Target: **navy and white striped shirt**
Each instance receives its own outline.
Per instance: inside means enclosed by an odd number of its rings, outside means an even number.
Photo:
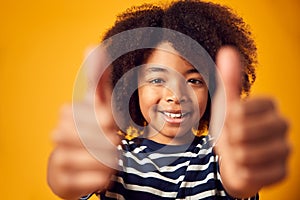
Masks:
[[[126,140],[122,140],[122,145],[118,146],[122,156],[119,162],[120,170],[113,177],[109,189],[101,193],[101,200],[118,199],[126,199],[130,200],[139,199],[145,200],[152,199],[150,200],[191,199],[201,199],[205,200],[212,199],[234,199],[227,194],[222,185],[221,178],[219,173],[218,158],[214,153],[213,148],[209,142],[209,136],[196,137],[192,144],[184,145],[165,145],[143,138],[137,138],[130,141]],[[258,200],[258,194],[256,197],[248,198],[254,200]]]

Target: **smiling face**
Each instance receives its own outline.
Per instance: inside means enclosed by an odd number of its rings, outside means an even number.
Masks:
[[[146,133],[148,138],[159,143],[168,144],[182,144],[190,142],[194,137],[191,131],[191,127],[198,127],[199,120],[203,115],[206,108],[208,97],[208,89],[203,77],[201,75],[196,69],[179,56],[171,52],[176,52],[169,43],[164,43],[159,46],[166,50],[155,49],[148,59],[145,65],[141,67],[138,75],[139,85],[138,92],[140,109],[144,117],[149,124],[147,128]]]

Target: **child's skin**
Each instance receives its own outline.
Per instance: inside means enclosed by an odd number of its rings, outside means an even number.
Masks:
[[[291,149],[287,139],[288,122],[281,116],[272,98],[266,97],[259,97],[249,98],[245,101],[240,101],[239,95],[241,84],[240,69],[242,69],[239,54],[233,47],[224,47],[218,52],[216,63],[221,74],[226,92],[226,113],[224,125],[215,148],[216,153],[221,157],[220,164],[220,172],[224,188],[233,197],[240,198],[253,196],[263,187],[278,182],[286,176],[287,170],[287,158]],[[162,80],[153,80],[139,88],[140,107],[145,118],[148,122],[152,120],[147,131],[151,140],[165,144],[179,144],[190,142],[192,136],[189,130],[203,114],[207,100],[207,87],[203,82],[203,78],[199,73],[191,72],[193,68],[178,56],[159,50],[155,50],[148,60],[148,64],[156,64],[160,66],[166,66],[176,71],[185,78],[197,98],[191,98],[181,90],[182,84],[172,78],[171,86],[167,88],[160,84]],[[109,177],[114,171],[97,161],[87,151],[79,140],[74,124],[71,106],[65,106],[62,111],[60,122],[54,134],[56,146],[49,160],[48,175],[48,182],[54,193],[65,199],[76,199],[87,194],[104,189],[109,181]],[[115,134],[115,127],[110,108],[110,92],[102,90],[96,100],[96,112],[102,110],[98,117],[102,127],[108,133]],[[190,111],[189,107],[184,106],[186,102],[192,103],[192,107],[197,104],[199,113],[190,113],[186,117],[190,122],[189,126],[184,125],[185,118],[175,120],[156,110],[156,105],[164,110],[177,112],[183,109]],[[107,73],[101,81],[107,82],[109,77]],[[141,75],[146,73],[145,67],[140,71]],[[178,122],[182,121],[183,125],[180,129]],[[211,115],[220,115],[215,110]],[[165,120],[164,126],[161,126],[161,120]],[[118,143],[118,139],[114,139],[113,143]],[[100,120],[105,117],[105,121]]]
[[[216,149],[217,154],[222,158],[220,165],[220,171],[224,186],[231,195],[235,197],[244,197],[251,196],[258,192],[262,187],[272,184],[281,180],[287,175],[287,159],[291,148],[287,138],[288,122],[280,113],[274,100],[269,97],[258,97],[250,98],[243,102],[240,101],[239,94],[241,82],[240,75],[241,63],[239,54],[233,47],[224,47],[218,52],[216,65],[220,71],[225,86],[227,103],[226,108],[226,115],[224,127],[220,138],[217,144]],[[213,113],[214,116],[219,113]]]
[[[139,100],[139,104],[143,115],[149,125],[147,130],[148,138],[162,144],[171,144],[175,145],[184,144],[190,142],[194,137],[191,131],[192,125],[199,123],[199,119],[203,115],[206,108],[208,97],[208,88],[205,83],[204,79],[198,71],[192,66],[176,54],[170,53],[175,50],[168,43],[164,43],[158,47],[164,50],[155,50],[148,59],[145,65],[141,69],[139,73],[139,85],[143,85],[138,88]],[[169,115],[180,114],[183,113],[183,117],[173,118]]]

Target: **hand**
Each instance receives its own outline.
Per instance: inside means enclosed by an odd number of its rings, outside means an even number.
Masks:
[[[106,159],[105,161],[111,163],[117,160],[116,149],[114,145],[108,145],[108,143],[119,144],[119,139],[116,133],[116,128],[111,111],[111,89],[109,86],[110,72],[109,70],[104,73],[99,83],[102,89],[98,91],[95,101],[95,108],[103,133],[99,133],[99,126],[96,122],[91,120],[87,114],[94,108],[90,99],[75,105],[75,110],[71,105],[67,105],[62,108],[58,125],[53,134],[53,139],[55,147],[49,159],[48,166],[48,183],[54,193],[64,199],[77,199],[88,194],[105,189],[109,183],[111,174],[115,171],[111,165],[108,166],[103,163],[101,159]],[[74,119],[74,112],[81,112],[78,118]],[[82,129],[78,132],[79,128],[78,124]],[[105,158],[111,158],[109,161]],[[106,139],[109,138],[110,142]]]
[[[220,137],[216,143],[215,150],[219,156],[220,172],[224,187],[231,196],[238,198],[246,198],[254,195],[263,187],[277,182],[283,179],[287,174],[287,159],[290,152],[290,146],[287,137],[288,123],[281,115],[274,100],[268,97],[260,97],[250,98],[244,101],[240,101],[241,75],[241,62],[240,55],[234,47],[222,47],[217,56],[217,66],[219,70],[224,84],[226,100],[225,116],[224,125]],[[211,115],[220,115],[216,109]],[[220,99],[215,101],[219,103]]]

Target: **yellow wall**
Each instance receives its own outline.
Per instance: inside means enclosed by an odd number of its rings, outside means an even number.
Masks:
[[[47,199],[57,199],[48,188],[46,182],[46,167],[47,159],[52,147],[50,136],[50,132],[57,120],[58,109],[62,103],[71,100],[73,82],[84,56],[85,49],[98,43],[101,35],[113,22],[116,14],[133,4],[146,2],[142,0],[109,0],[107,4],[97,0],[34,0],[20,1],[2,1],[0,8],[0,112],[0,199],[22,199],[26,200]],[[286,181],[275,186],[264,189],[261,193],[261,199],[295,199],[300,193],[299,188],[300,182],[298,166],[300,166],[300,140],[299,107],[300,97],[298,85],[300,71],[298,62],[300,50],[300,30],[298,21],[300,4],[295,0],[255,0],[251,1],[231,0],[214,0],[234,8],[251,26],[259,48],[260,66],[258,72],[258,79],[252,94],[266,94],[276,96],[283,112],[291,121],[290,139],[295,147],[290,162],[290,175]]]

